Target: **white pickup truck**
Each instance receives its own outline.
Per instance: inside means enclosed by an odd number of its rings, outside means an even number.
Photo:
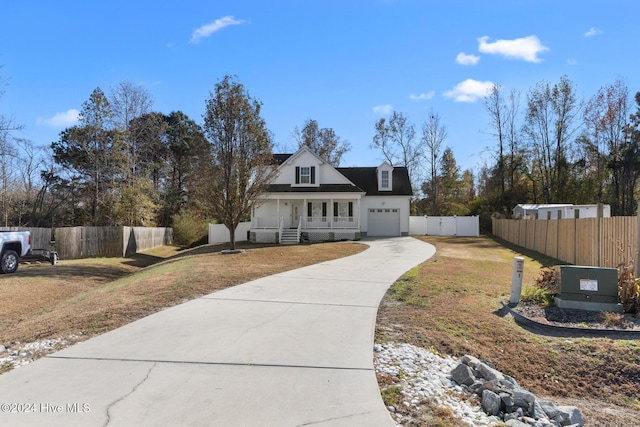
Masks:
[[[6,274],[13,273],[17,270],[20,258],[31,254],[31,236],[29,231],[0,231],[0,273]]]

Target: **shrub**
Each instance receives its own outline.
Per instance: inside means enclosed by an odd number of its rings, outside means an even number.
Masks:
[[[524,286],[521,296],[522,301],[530,302],[544,306],[550,306],[554,305],[554,298],[555,294],[552,293],[547,289],[535,286]]]
[[[629,263],[621,262],[618,266],[618,293],[619,301],[622,305],[625,313],[636,313],[640,312],[640,281],[635,275],[633,263]]]
[[[182,246],[190,246],[206,237],[208,234],[208,221],[197,214],[190,211],[181,211],[181,212],[173,216],[173,238],[175,243]]]
[[[549,268],[542,268],[539,276],[536,280],[536,287],[547,290],[550,293],[555,295],[559,293],[559,291],[555,273],[555,269]]]
[[[534,286],[525,286],[522,291],[521,300],[531,302],[545,306],[550,306],[554,305],[554,298],[558,293],[558,286],[556,281],[555,270],[553,269],[547,268],[541,270],[539,277],[537,277]]]

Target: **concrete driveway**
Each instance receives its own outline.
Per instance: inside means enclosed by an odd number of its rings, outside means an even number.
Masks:
[[[0,426],[6,426],[320,426],[394,426],[380,396],[373,366],[373,338],[378,305],[388,287],[402,274],[431,257],[436,252],[433,246],[409,237],[364,240],[371,247],[359,254],[267,277],[223,290],[160,312],[108,333],[78,344],[0,376]]]

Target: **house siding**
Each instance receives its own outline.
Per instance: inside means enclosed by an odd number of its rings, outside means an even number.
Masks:
[[[271,184],[269,190],[255,207],[252,213],[252,228],[249,240],[259,242],[277,242],[280,228],[287,229],[300,227],[303,240],[312,241],[358,239],[367,235],[369,209],[397,209],[400,214],[387,222],[387,218],[376,217],[376,228],[381,232],[380,226],[395,224],[391,235],[398,233],[398,221],[400,235],[409,235],[409,224],[410,202],[412,192],[406,169],[401,167],[394,168],[386,162],[378,167],[335,168],[321,159],[305,146],[292,155],[275,155],[274,167],[278,167],[278,174]],[[389,172],[389,189],[380,190],[380,173],[383,169]],[[302,183],[300,177],[303,168],[309,167],[309,183]],[[340,202],[348,202],[348,207],[342,206],[342,215],[336,215],[336,208]]]

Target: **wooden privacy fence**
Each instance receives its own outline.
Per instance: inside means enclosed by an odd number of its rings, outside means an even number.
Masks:
[[[67,259],[97,257],[116,257],[129,256],[138,252],[164,245],[172,244],[172,229],[159,227],[67,227],[55,229],[55,246],[60,259]]]
[[[620,262],[629,263],[638,260],[638,217],[628,217],[591,218],[575,219],[534,220],[492,219],[492,231],[493,235],[521,247],[532,250],[570,264],[587,266],[610,267],[617,267]]]
[[[35,228],[13,227],[9,228],[0,228],[0,230],[19,231],[31,231],[31,248],[40,249],[57,250],[60,259],[70,259],[96,257],[119,257],[128,256],[146,250],[165,245],[172,244],[172,229],[160,227],[65,227],[52,229],[48,228]],[[51,244],[51,240],[55,240],[55,245]]]

